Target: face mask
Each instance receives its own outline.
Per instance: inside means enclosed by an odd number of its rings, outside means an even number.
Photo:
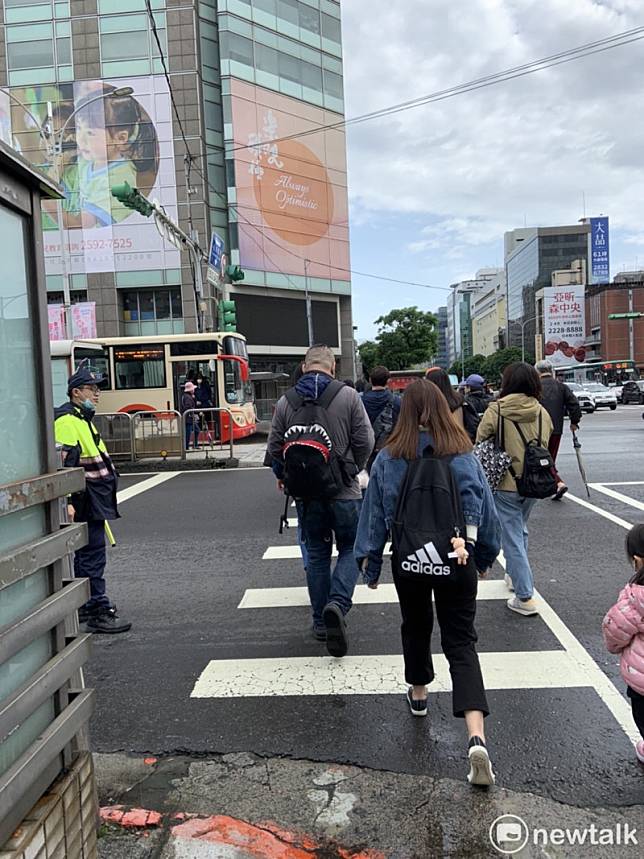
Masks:
[[[83,410],[90,413],[94,414],[96,409],[92,400],[86,398],[80,405]]]

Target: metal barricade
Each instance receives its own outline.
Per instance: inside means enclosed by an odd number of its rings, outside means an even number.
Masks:
[[[136,412],[132,417],[132,434],[134,459],[149,458],[184,457],[183,424],[180,413],[174,410],[160,410],[158,411],[144,411]]]
[[[277,401],[276,397],[267,399],[256,399],[254,402],[257,419],[259,421],[272,421],[273,415]]]
[[[233,429],[235,424],[231,410],[227,408],[214,407],[186,410],[182,416],[182,436],[181,443],[183,460],[187,460],[187,424],[191,423],[191,441],[194,437],[194,427],[197,426],[197,443],[201,445],[200,449],[210,450],[214,452],[218,449],[223,450],[224,445],[229,444],[229,460],[234,460],[234,450]],[[227,424],[225,419],[214,421],[214,413],[225,413],[228,417]]]
[[[108,449],[110,456],[114,459],[126,459],[135,462],[135,455],[132,424],[132,417],[129,413],[119,412],[117,413],[98,413],[94,416],[93,421]]]

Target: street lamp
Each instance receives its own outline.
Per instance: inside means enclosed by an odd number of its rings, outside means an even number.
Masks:
[[[484,288],[485,284],[480,284],[478,285],[463,288],[455,286],[454,288],[453,303],[453,318],[454,340],[454,346],[455,348],[456,334],[456,296],[459,294],[474,293]],[[463,334],[461,324],[461,318],[459,312],[459,336],[461,348],[462,380],[463,382],[465,379],[465,352],[463,340]],[[456,350],[454,347],[455,361],[456,359]]]
[[[9,88],[0,87],[0,91],[22,108],[34,123],[44,144],[53,178],[60,183],[60,160],[62,155],[64,134],[69,124],[78,112],[95,102],[109,98],[130,96],[134,91],[132,87],[127,86],[116,88],[108,92],[103,92],[84,101],[72,111],[58,131],[53,131],[53,119],[50,101],[47,105],[48,114],[47,122],[43,124],[33,113]],[[65,322],[67,330],[67,312],[71,304],[71,296],[69,278],[67,267],[67,250],[65,245],[63,221],[63,212],[61,200],[56,199],[56,213],[61,252],[61,272],[63,283],[63,298]],[[71,335],[71,325],[67,333]]]
[[[538,314],[527,319],[520,323],[517,321],[513,323],[521,326],[521,359],[523,363],[525,360],[525,342],[524,338],[525,332],[525,326],[530,323],[535,321],[539,318]]]

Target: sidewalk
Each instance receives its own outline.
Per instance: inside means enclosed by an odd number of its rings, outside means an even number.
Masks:
[[[531,827],[582,829],[595,825],[598,829],[641,825],[641,807],[581,810],[537,796],[493,788],[489,791],[473,789],[464,782],[284,758],[262,758],[246,751],[205,757],[131,757],[121,754],[94,754],[102,824],[98,852],[100,859],[353,859],[480,859],[499,855],[488,838],[492,823],[503,814],[519,815]],[[555,856],[559,859],[606,855],[588,846],[558,846],[552,853],[530,843],[517,855],[525,857]],[[640,848],[622,846],[613,854],[621,859],[638,856]]]
[[[263,466],[266,449],[266,437],[259,437],[259,440],[251,443],[246,442],[234,445],[232,463],[229,457],[229,446],[218,447],[214,449],[206,448],[188,451],[185,461],[176,456],[165,459],[153,457],[140,459],[133,463],[129,461],[118,461],[119,472],[123,474],[154,471],[174,471],[208,469],[223,467],[246,468]]]

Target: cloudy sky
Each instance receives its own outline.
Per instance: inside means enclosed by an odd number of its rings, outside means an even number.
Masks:
[[[348,130],[349,176],[351,207],[352,268],[443,287],[474,274],[478,268],[503,264],[503,232],[516,227],[575,223],[583,214],[583,195],[588,216],[606,214],[611,218],[611,273],[644,266],[644,40],[499,85],[360,125]],[[418,97],[644,25],[643,0],[398,0],[343,0],[343,25],[346,113],[349,117]],[[414,304],[433,311],[445,301],[445,291],[393,285],[354,276],[354,314],[360,340],[374,335],[374,319],[391,308]]]

